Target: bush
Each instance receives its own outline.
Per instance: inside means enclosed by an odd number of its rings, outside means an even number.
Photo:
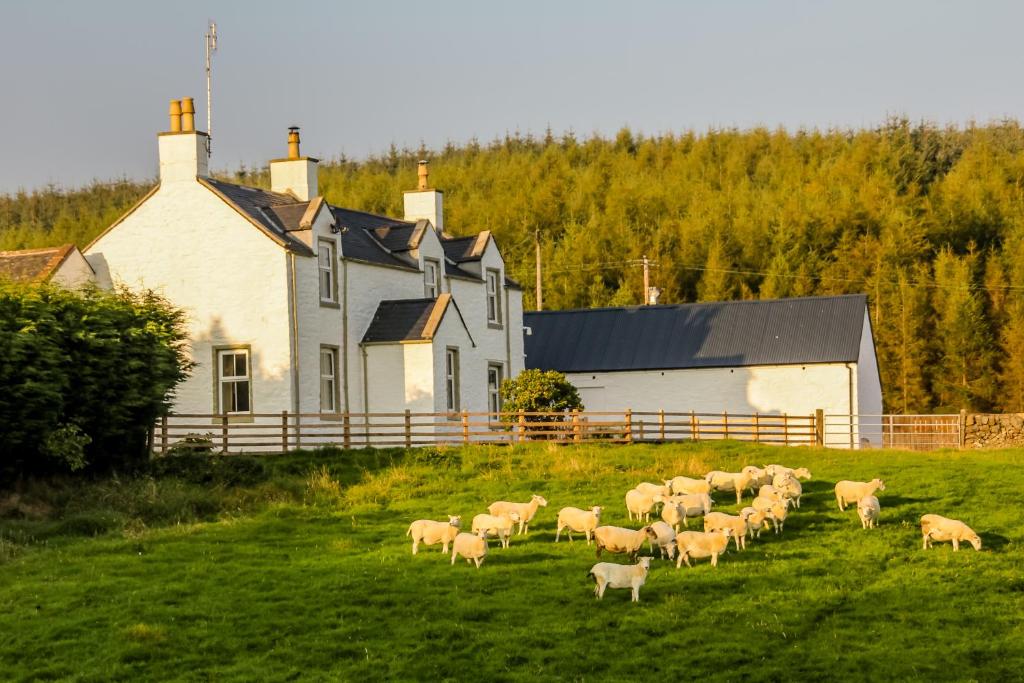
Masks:
[[[269,469],[263,459],[250,456],[230,456],[212,455],[202,452],[184,452],[177,455],[170,455],[156,458],[149,463],[148,472],[156,478],[174,477],[190,483],[226,487],[254,485],[266,481],[269,476]]]
[[[515,412],[519,411],[530,412],[562,412],[570,410],[582,410],[584,406],[576,389],[567,379],[564,374],[556,371],[542,371],[534,369],[528,369],[519,374],[516,378],[506,380],[502,383],[501,390],[504,403],[502,411]]]

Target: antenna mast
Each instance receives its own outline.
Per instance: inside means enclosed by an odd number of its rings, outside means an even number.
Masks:
[[[209,23],[208,31],[205,35],[205,56],[207,107],[207,149],[208,157],[212,155],[212,105],[211,82],[212,78],[211,59],[212,53],[216,51],[217,47],[217,41],[216,24],[212,19]]]

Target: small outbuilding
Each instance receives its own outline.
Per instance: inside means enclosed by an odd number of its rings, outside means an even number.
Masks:
[[[73,289],[95,281],[95,273],[79,249],[75,245],[67,244],[62,246],[12,251],[0,251],[0,278],[25,283],[40,283],[49,282],[66,288]]]
[[[778,415],[809,415],[820,409],[831,415],[879,416],[882,411],[882,391],[866,296],[859,295],[533,312],[524,315],[526,368],[562,371],[578,389],[587,411],[651,411]],[[855,444],[879,441],[877,417],[853,419]]]

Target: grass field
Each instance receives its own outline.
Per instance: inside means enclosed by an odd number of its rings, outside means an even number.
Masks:
[[[66,499],[61,519],[0,521],[7,549],[0,567],[0,680],[76,679],[85,680],[666,680],[707,678],[727,680],[1020,680],[1024,675],[1024,556],[1021,552],[1022,451],[916,453],[782,449],[727,443],[654,446],[475,448],[438,451],[286,456],[247,484],[207,486],[205,506],[177,518],[207,520],[173,524],[174,513],[154,513],[162,499],[198,495],[199,488],[170,476],[137,482],[91,484],[78,494],[91,501],[89,510]],[[584,542],[553,544],[555,515],[562,506],[607,505],[604,523],[628,526],[622,494],[639,481],[770,462],[810,467],[803,507],[791,514],[782,537],[769,536],[724,556],[715,570],[705,560],[690,570],[656,559],[638,605],[629,603],[629,591],[612,590],[598,603],[586,574],[596,558]],[[493,546],[481,570],[450,560],[434,545],[412,558],[405,532],[411,519],[459,514],[467,521],[495,499],[528,500],[530,492],[547,496],[528,538],[514,537],[508,551]],[[871,479],[885,479],[880,529],[862,531],[854,509],[838,512],[831,490],[836,479]],[[963,519],[981,533],[985,548],[954,553],[948,543],[923,552],[916,520],[926,511]],[[90,515],[117,519],[96,537],[81,537]],[[735,511],[730,494],[717,495],[721,510]],[[330,477],[310,476],[326,462]],[[148,496],[150,508],[125,500]]]

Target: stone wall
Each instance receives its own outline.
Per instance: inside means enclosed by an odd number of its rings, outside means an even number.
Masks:
[[[1013,414],[968,414],[965,419],[965,447],[1024,446],[1024,414],[1017,413]]]

